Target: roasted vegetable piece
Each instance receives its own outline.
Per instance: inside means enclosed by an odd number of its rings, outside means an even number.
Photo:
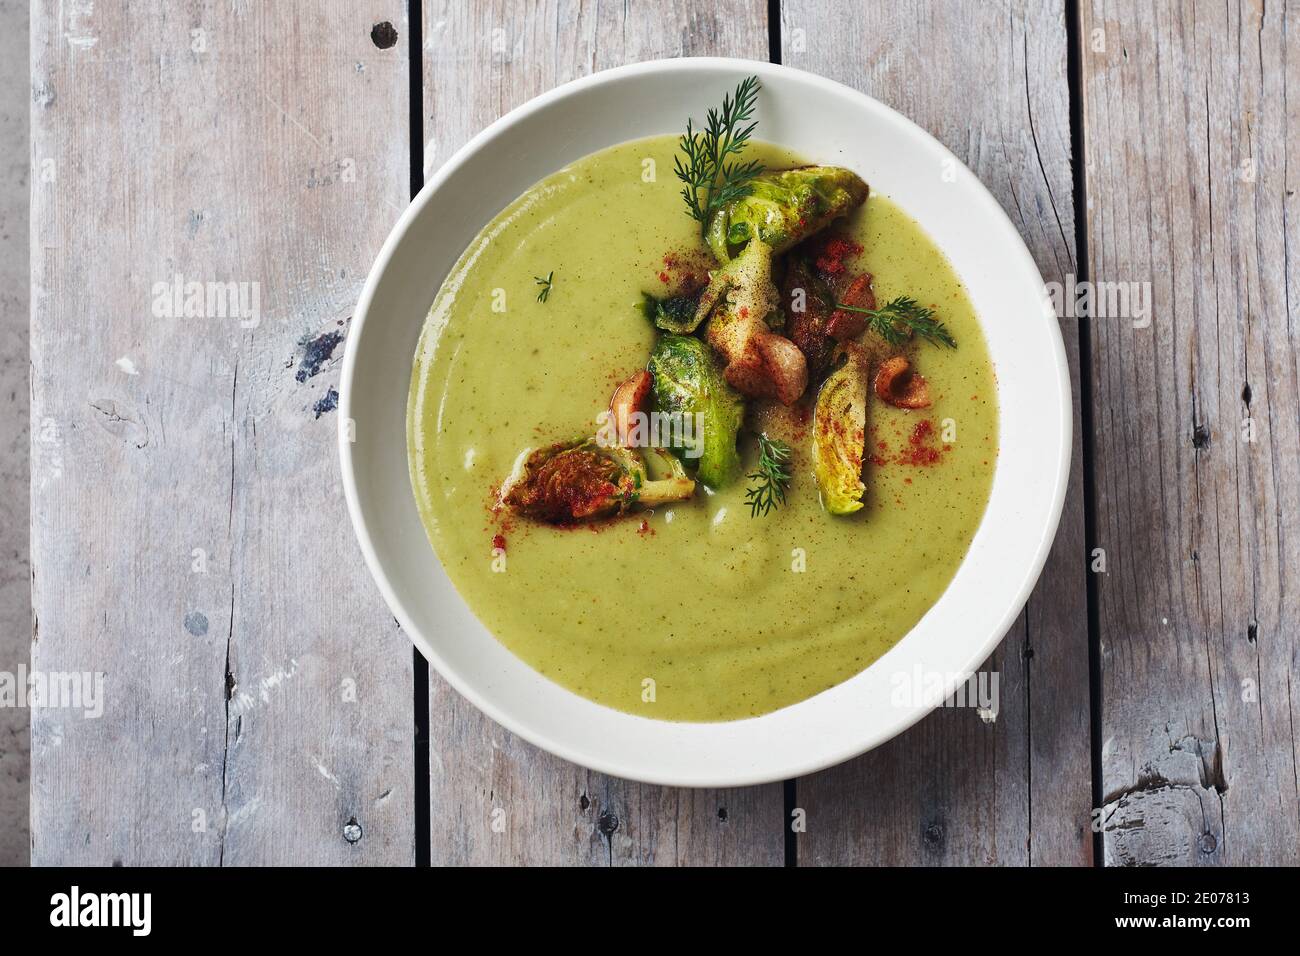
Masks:
[[[803,257],[792,253],[787,262],[787,267],[782,287],[782,302],[786,317],[785,330],[790,339],[805,356],[810,378],[821,378],[831,367],[835,344],[827,331],[833,306],[833,294],[823,281],[814,274]]]
[[[653,383],[650,373],[645,370],[640,370],[618,386],[611,398],[609,409],[615,431],[615,438],[617,443],[624,446],[634,446],[640,443],[628,440],[633,437],[634,427],[633,413],[643,411]]]
[[[846,270],[844,256],[861,252],[861,247],[840,236],[824,234],[802,244],[787,256],[787,266],[782,286],[782,307],[786,316],[786,334],[803,352],[808,362],[810,379],[820,379],[830,368],[839,343],[857,339],[867,327],[867,318],[862,314],[835,308],[837,302],[867,308],[875,308],[871,274],[850,275]]]
[[[814,413],[813,430],[813,455],[815,472],[824,508],[833,515],[848,515],[863,508],[862,498],[865,488],[861,478],[865,438],[865,419],[868,382],[867,358],[853,345],[845,346],[846,361],[829,375],[819,391]]]
[[[774,398],[789,406],[801,396],[807,384],[807,363],[803,354],[794,343],[773,331],[770,319],[779,319],[778,294],[772,280],[772,249],[759,240],[749,243],[741,254],[714,272],[700,300],[696,321],[708,317],[707,340],[726,360],[726,381],[743,394],[755,398]]]
[[[779,254],[822,229],[835,219],[848,214],[865,201],[869,190],[867,184],[851,170],[830,166],[806,166],[788,170],[766,172],[749,181],[747,194],[719,209],[709,221],[706,238],[719,263],[726,263],[752,239],[759,238]]]
[[[694,493],[694,483],[674,459],[672,471],[664,478],[650,480],[642,457],[633,449],[607,446],[594,438],[579,438],[532,451],[502,491],[502,503],[521,515],[551,524],[565,525],[624,513],[635,505],[647,507],[688,498]]]
[[[696,326],[712,315],[725,309],[738,317],[758,319],[769,325],[768,316],[777,316],[778,295],[772,280],[773,253],[771,248],[759,240],[751,244],[739,255],[710,273],[709,281],[699,298],[695,318]]]
[[[929,407],[931,403],[927,381],[919,374],[915,372],[907,358],[901,355],[894,355],[884,360],[880,365],[875,376],[874,387],[876,394],[887,403],[899,408],[916,409]]]
[[[661,299],[647,293],[643,294],[642,310],[646,317],[650,321],[659,329],[678,334],[691,334],[702,320],[696,317],[699,298],[698,291],[696,295],[684,294]]]
[[[840,308],[831,313],[827,326],[827,331],[830,336],[838,341],[846,341],[857,338],[869,326],[866,317],[861,313]],[[872,276],[867,272],[853,278],[837,298],[840,304],[871,310],[875,309],[876,301],[872,285]]]
[[[722,487],[735,478],[740,464],[735,441],[744,415],[743,399],[727,383],[717,360],[706,344],[693,337],[674,335],[660,336],[652,354],[648,368],[653,376],[654,407],[656,411],[674,416],[671,447],[678,456],[697,463],[696,478],[711,488]]]

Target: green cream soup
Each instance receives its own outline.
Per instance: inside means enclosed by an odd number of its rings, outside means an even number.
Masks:
[[[788,441],[795,451],[786,504],[754,518],[745,498],[747,478],[666,507],[563,529],[535,523],[497,508],[499,488],[525,450],[594,431],[616,385],[645,365],[657,333],[638,308],[643,293],[661,291],[679,269],[708,255],[672,175],[676,138],[658,137],[619,145],[584,158],[534,186],[493,220],[471,244],[437,295],[415,357],[408,413],[409,462],[419,511],[438,557],[466,602],[503,645],[548,678],[596,702],[645,717],[683,721],[721,721],[763,714],[812,696],[862,671],[905,635],[948,587],[986,507],[996,455],[997,416],[993,370],[973,307],[944,255],[900,208],[876,193],[840,228],[864,248],[854,268],[872,273],[878,304],[906,294],[933,308],[959,344],[955,350],[922,343],[908,350],[931,387],[932,407],[902,411],[869,396],[864,509],[844,518],[823,511],[811,463],[809,418],[816,384],[793,409],[750,400],[740,439],[747,473],[754,470],[756,430]],[[756,143],[746,153],[774,169],[798,164],[796,156]],[[544,303],[537,278],[553,277]]]

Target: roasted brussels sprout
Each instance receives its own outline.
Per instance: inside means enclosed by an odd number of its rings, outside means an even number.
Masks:
[[[696,479],[713,488],[721,487],[735,478],[740,464],[735,441],[745,412],[742,399],[727,383],[718,362],[706,344],[693,337],[669,334],[660,337],[652,353],[648,368],[654,379],[653,390],[655,411],[670,415],[672,440],[668,444],[678,456],[697,463]]]
[[[699,297],[695,318],[696,326],[712,315],[724,310],[737,317],[758,319],[770,325],[780,317],[777,311],[778,294],[772,280],[773,250],[760,240],[749,245],[736,257],[710,273],[710,281]]]
[[[660,299],[648,293],[643,293],[642,310],[648,320],[661,330],[678,334],[691,334],[702,320],[697,316],[699,297],[698,291],[695,295],[686,294],[676,295]]]
[[[719,209],[709,221],[706,236],[709,245],[719,263],[726,263],[752,239],[759,238],[779,254],[822,229],[835,219],[848,214],[865,201],[869,190],[867,184],[851,170],[830,166],[807,166],[788,170],[763,173],[750,182],[747,194]]]
[[[677,461],[669,456],[670,472],[665,478],[651,479],[641,454],[635,450],[584,437],[531,451],[502,491],[501,500],[505,506],[520,514],[546,523],[563,525],[622,514],[636,505],[647,507],[688,498],[694,493],[694,484]]]
[[[865,488],[861,478],[865,439],[865,421],[868,380],[868,368],[865,356],[853,345],[845,346],[846,361],[826,378],[818,394],[813,420],[813,449],[814,469],[823,505],[831,515],[848,515],[863,508],[862,498]]]
[[[714,272],[700,300],[696,320],[709,319],[706,336],[709,342],[726,360],[725,376],[728,383],[745,395],[754,398],[774,398],[789,406],[801,396],[807,384],[807,362],[796,345],[773,330],[782,320],[778,305],[778,293],[772,281],[772,248],[760,240],[754,240],[736,257]]]

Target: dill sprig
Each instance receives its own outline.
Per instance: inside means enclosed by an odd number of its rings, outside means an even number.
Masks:
[[[705,128],[701,131],[695,130],[689,117],[686,132],[678,142],[682,155],[675,157],[675,174],[685,185],[681,193],[693,218],[701,223],[701,236],[705,234],[708,223],[715,211],[748,193],[751,180],[764,170],[758,161],[739,162],[739,158],[757,125],[751,121],[760,85],[757,76],[749,76],[737,86],[733,97],[725,94],[721,110],[709,109]]]
[[[956,341],[943,323],[935,318],[934,310],[919,305],[913,297],[901,296],[892,300],[881,309],[873,310],[840,303],[835,304],[836,309],[866,315],[870,321],[870,328],[889,344],[895,346],[901,345],[910,331],[935,344],[956,348]]]
[[[761,432],[758,436],[759,453],[758,470],[745,477],[756,482],[746,492],[746,499],[751,509],[751,517],[764,516],[779,505],[785,505],[786,491],[792,477],[790,468],[791,446],[783,441],[769,438]]]
[[[535,283],[542,287],[537,296],[537,300],[540,304],[546,302],[552,289],[554,270],[551,270],[545,278],[535,276]]]

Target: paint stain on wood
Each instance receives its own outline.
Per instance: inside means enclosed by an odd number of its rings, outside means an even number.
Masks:
[[[333,359],[335,351],[344,338],[344,332],[340,330],[332,330],[300,341],[303,352],[295,377],[298,382],[302,383],[320,373],[326,364]]]
[[[208,618],[201,612],[193,611],[186,614],[184,618],[184,625],[186,630],[192,635],[198,637],[206,636],[209,626]]]
[[[333,411],[337,409],[339,395],[337,391],[334,387],[330,387],[325,395],[313,405],[313,410],[315,414],[315,418],[319,419],[321,415]]]

